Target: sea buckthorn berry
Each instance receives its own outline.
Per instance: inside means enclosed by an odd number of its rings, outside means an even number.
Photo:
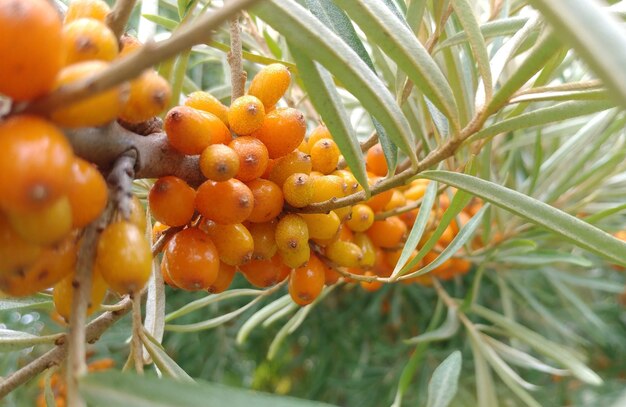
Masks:
[[[231,140],[231,136],[229,130],[218,117],[210,113],[200,111],[187,106],[176,106],[169,111],[164,120],[164,128],[168,138],[169,143],[177,150],[184,154],[191,155],[196,155],[201,154],[204,149],[212,144],[228,144]]]
[[[362,250],[363,256],[360,262],[360,266],[364,268],[370,268],[375,265],[376,257],[376,249],[370,238],[364,233],[356,233],[354,236],[354,243]]]
[[[303,140],[299,146],[298,145],[297,151],[300,151],[304,153],[309,154],[310,150],[306,139],[304,140]]]
[[[41,254],[34,263],[24,268],[20,267],[4,273],[0,273],[0,291],[12,296],[28,296],[44,289],[52,287],[75,269],[77,255],[76,234],[71,234],[59,244],[43,250]]]
[[[104,211],[108,197],[108,190],[106,182],[101,174],[94,165],[80,158],[75,158],[72,164],[71,182],[67,195],[71,208],[73,228],[81,228],[87,225],[96,219]]]
[[[267,222],[277,217],[281,212],[284,204],[283,193],[280,188],[273,182],[260,178],[248,182],[247,185],[250,189],[254,197],[254,204],[252,212],[247,219],[248,221],[258,223]]]
[[[300,214],[307,224],[310,238],[319,239],[330,239],[337,235],[338,230],[341,223],[339,217],[332,211],[327,214]]]
[[[67,24],[75,20],[82,18],[91,18],[103,22],[105,22],[106,17],[111,11],[107,3],[102,0],[74,0],[69,3],[68,8],[65,14],[64,23]]]
[[[103,22],[89,18],[80,18],[65,25],[63,29],[63,43],[65,51],[65,64],[69,65],[81,62],[93,60],[112,61],[119,53],[117,39],[113,33]]]
[[[53,301],[56,311],[69,323],[72,306],[74,289],[73,284],[74,274],[72,273],[64,278],[53,287]],[[99,309],[108,288],[106,283],[97,268],[94,268],[92,273],[91,286],[87,310],[87,315],[90,315]]]
[[[452,259],[448,259],[431,271],[432,275],[442,279],[449,279],[453,265]],[[440,253],[436,252],[441,250],[441,247],[435,247],[435,249],[430,251],[425,255],[423,259],[423,263],[425,266],[430,264],[436,260],[439,257]]]
[[[376,248],[375,257],[375,262],[373,268],[373,272],[377,275],[381,277],[390,277],[394,269],[395,264],[390,264],[387,257],[387,252],[380,248]]]
[[[370,206],[374,212],[379,212],[383,210],[392,198],[393,194],[393,190],[392,189],[384,191],[378,192],[365,202],[366,205]],[[370,185],[375,185],[376,181],[381,178],[377,177],[373,177],[370,181]]]
[[[291,78],[291,75],[287,67],[281,64],[271,64],[262,68],[254,77],[247,94],[257,97],[262,102],[266,109],[268,109],[276,104],[284,94],[289,86]]]
[[[119,294],[138,293],[146,284],[150,276],[152,268],[152,260],[151,247],[144,236],[144,232],[131,222],[125,221],[119,221],[109,224],[103,231],[98,241],[96,259],[96,266],[109,286]]]
[[[384,210],[387,211],[393,210],[393,209],[405,206],[407,202],[407,200],[404,194],[400,191],[394,188],[392,196],[390,200],[385,207]]]
[[[444,231],[437,241],[438,244],[444,247],[448,246],[454,238],[456,235],[455,227],[451,224],[444,229]]]
[[[346,207],[336,208],[335,207],[334,211],[339,217],[339,219],[343,222],[349,220],[352,212],[352,207],[350,206],[344,206]]]
[[[315,203],[323,202],[335,198],[340,198],[345,196],[346,189],[346,185],[344,181],[341,177],[332,175],[323,175],[321,176],[312,178],[313,184],[313,198],[312,202]]]
[[[251,223],[248,225],[248,229],[253,239],[254,244],[253,259],[259,260],[260,259],[268,259],[273,257],[276,253],[278,248],[275,239],[275,233],[277,221],[273,220],[272,221],[261,223]]]
[[[229,147],[235,151],[239,158],[239,169],[235,177],[244,182],[253,180],[260,177],[264,173],[267,166],[269,158],[267,149],[264,144],[257,139],[247,136],[235,138],[230,142]]]
[[[378,176],[385,176],[388,172],[388,168],[387,164],[382,147],[379,142],[369,149],[366,155],[366,167],[368,171]]]
[[[11,226],[5,214],[0,211],[0,275],[16,269],[25,268],[34,263],[38,258],[42,251],[41,246],[25,240],[16,233]]]
[[[60,17],[54,7],[47,0],[3,0],[0,4],[0,54],[2,58],[0,65],[0,93],[8,96],[17,101],[24,101],[36,98],[49,92],[63,63],[62,26]]]
[[[218,251],[220,260],[227,265],[236,266],[244,264],[250,261],[252,257],[254,248],[254,242],[252,236],[246,227],[242,224],[219,225],[214,222],[205,222],[201,227],[213,241]]]
[[[309,174],[312,169],[311,156],[296,150],[286,155],[275,160],[268,179],[282,187],[287,178],[293,174],[298,173]]]
[[[130,123],[139,123],[147,120],[161,113],[168,106],[171,96],[171,88],[168,82],[154,70],[150,70],[145,72],[131,82],[129,96],[119,115],[120,119]]]
[[[248,135],[261,128],[265,117],[265,110],[261,101],[255,97],[250,95],[246,95],[238,98],[232,102],[228,111],[228,122],[232,131],[239,135]]]
[[[279,247],[278,253],[284,264],[291,268],[297,268],[302,266],[309,260],[311,253],[310,247],[308,245],[301,246],[294,250],[281,250]]]
[[[325,285],[329,286],[334,284],[338,282],[339,278],[341,278],[341,274],[340,274],[333,268],[325,264],[324,263],[325,284]]]
[[[185,181],[177,177],[172,176],[160,177],[151,188],[148,196],[150,211],[156,220],[169,226],[182,226],[190,222],[195,210],[195,190],[188,185]]]
[[[303,306],[310,304],[320,295],[323,289],[325,281],[325,266],[317,256],[312,255],[309,261],[306,265],[295,269],[291,271],[288,290],[293,301],[297,304]]]
[[[136,37],[126,33],[122,35],[120,39],[121,47],[120,53],[118,54],[118,58],[124,57],[139,50],[143,45]]]
[[[160,269],[161,273],[164,283],[168,285],[173,288],[181,288],[173,282],[169,273],[168,267],[168,263],[166,259],[166,255],[164,253],[162,260],[161,259]]]
[[[118,116],[127,97],[127,86],[118,86],[102,92],[101,92],[80,101],[66,105],[55,110],[50,115],[52,120],[62,126],[69,127],[81,127],[100,126],[108,123],[112,121]],[[83,80],[106,69],[110,65],[106,62],[102,61],[88,61],[65,67],[59,74],[56,80],[55,89],[72,83]]]
[[[232,179],[222,182],[206,181],[198,188],[195,202],[196,208],[202,216],[219,224],[229,224],[240,223],[247,219],[252,212],[254,205],[254,197],[250,188],[240,181],[236,179]]]
[[[143,233],[147,229],[147,225],[146,210],[143,205],[139,199],[136,195],[132,195],[130,205],[130,212],[128,221],[137,226],[139,230]]]
[[[54,126],[45,120],[32,116],[15,116],[0,123],[0,207],[15,211],[29,211],[43,209],[57,200],[68,191],[70,185],[73,157],[72,148],[63,134]]]
[[[270,259],[264,260],[254,260],[240,267],[240,270],[246,279],[253,285],[260,288],[270,287],[284,280],[289,275],[290,269],[282,260],[278,255],[276,255]]]
[[[359,283],[362,289],[369,292],[374,292],[378,290],[382,287],[383,283],[379,281],[360,281]],[[367,271],[363,274],[366,276],[374,276],[375,274],[371,271]]]
[[[218,251],[212,239],[204,232],[197,228],[187,228],[175,234],[166,247],[164,254],[164,258],[167,263],[167,270],[173,282],[180,288],[191,291],[208,289],[217,279],[220,264]]]
[[[262,127],[251,134],[260,140],[267,147],[270,158],[276,158],[281,157],[295,150],[300,144],[304,138],[306,130],[306,124],[303,113],[293,108],[279,108],[265,115]]]
[[[292,251],[294,252],[304,246],[308,247],[309,232],[307,223],[302,217],[296,214],[288,214],[279,220],[276,228],[276,232],[275,236],[277,245],[279,249],[287,252]]]
[[[207,289],[208,293],[217,294],[226,291],[231,284],[233,280],[236,273],[236,267],[228,265],[222,262],[221,261],[219,268],[217,278]]]
[[[340,155],[340,151],[335,142],[330,139],[323,139],[318,141],[311,147],[310,152],[313,170],[318,171],[324,174],[329,174],[336,169]]]
[[[360,191],[362,188],[354,176],[350,171],[344,170],[337,170],[333,172],[332,171],[331,175],[336,175],[342,177],[347,187],[346,192],[346,196]]]
[[[215,181],[226,181],[234,177],[239,170],[240,162],[238,154],[231,147],[221,144],[213,144],[204,149],[200,157],[199,162],[200,170],[207,179]]]
[[[363,253],[357,245],[351,242],[341,240],[337,240],[329,245],[325,248],[325,253],[328,259],[339,266],[346,267],[359,267],[363,258]]]
[[[372,209],[368,206],[364,204],[357,204],[352,207],[350,219],[346,221],[346,225],[354,232],[363,232],[367,230],[373,224],[374,220],[374,213]]]
[[[305,207],[311,203],[313,198],[314,190],[313,182],[310,180],[308,175],[303,173],[294,173],[286,179],[283,185],[283,193],[285,201],[290,205],[297,208]]]
[[[325,125],[320,125],[314,129],[310,134],[307,140],[307,145],[309,153],[314,145],[320,140],[325,139],[331,139],[332,141],[332,136],[329,131]]]
[[[152,226],[151,239],[152,243],[155,243],[169,228],[169,226],[157,221],[155,221]]]
[[[68,198],[64,196],[60,198],[48,207],[37,211],[25,212],[6,212],[12,228],[24,239],[36,244],[49,245],[59,241],[69,233],[72,227],[72,220],[71,207]]]
[[[348,241],[353,241],[355,236],[351,229],[350,229],[344,224],[342,224],[339,231],[339,240]]]
[[[216,98],[208,92],[201,91],[197,91],[190,94],[187,98],[184,103],[187,106],[210,113],[216,116],[227,126],[229,126],[228,115],[229,108],[223,104]]]
[[[406,198],[414,201],[422,198],[425,194],[429,181],[424,179],[418,179],[411,182],[410,187],[403,192]]]
[[[394,248],[401,244],[404,237],[407,231],[407,227],[398,216],[391,216],[383,220],[375,221],[367,231],[367,234],[375,245],[385,248]]]

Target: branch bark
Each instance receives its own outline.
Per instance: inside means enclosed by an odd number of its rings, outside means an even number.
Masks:
[[[228,55],[228,62],[230,66],[231,80],[231,84],[232,88],[231,93],[231,99],[232,101],[244,95],[245,91],[245,86],[247,75],[243,69],[242,52],[241,29],[237,14],[230,22],[230,35],[231,49]]]
[[[137,0],[117,0],[113,8],[106,18],[106,23],[113,32],[118,40],[124,33],[127,24],[131,14]]]

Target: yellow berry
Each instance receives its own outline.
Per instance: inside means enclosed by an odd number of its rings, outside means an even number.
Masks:
[[[231,130],[240,135],[248,135],[259,129],[263,124],[265,113],[264,107],[260,100],[253,96],[247,95],[238,98],[233,101],[229,109],[228,116],[228,120]]]

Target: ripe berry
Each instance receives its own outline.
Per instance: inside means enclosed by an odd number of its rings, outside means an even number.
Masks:
[[[17,101],[24,101],[33,99],[43,95],[50,91],[57,75],[63,64],[62,25],[58,14],[54,7],[46,0],[3,0],[0,4],[0,54],[2,58],[0,65],[0,93],[8,96]]]
[[[75,158],[72,165],[71,183],[67,195],[71,208],[73,228],[81,228],[87,225],[96,219],[102,212],[105,208],[108,197],[108,190],[106,182],[100,172],[96,169],[94,165],[80,158]]]
[[[57,200],[68,191],[70,185],[73,157],[72,148],[63,134],[54,126],[45,120],[32,116],[15,116],[0,123],[0,206],[10,210],[23,212],[43,209]]]
[[[171,88],[168,82],[154,70],[150,70],[145,72],[137,78],[131,81],[130,91],[128,99],[124,105],[119,115],[122,120],[131,123],[139,123],[147,120],[159,114],[168,106],[171,96]]]
[[[275,238],[275,233],[277,221],[273,220],[272,221],[261,223],[250,223],[247,227],[253,239],[254,245],[253,259],[259,260],[260,259],[268,259],[273,257],[278,250]]]
[[[374,220],[374,213],[370,207],[366,205],[362,204],[357,204],[352,207],[350,219],[345,224],[353,231],[358,232],[362,232],[367,230],[373,224]]]
[[[312,178],[313,184],[313,197],[312,202],[317,203],[326,201],[335,198],[345,197],[346,185],[341,177],[333,175],[323,175],[321,176]]]
[[[393,248],[401,244],[404,237],[407,231],[407,227],[398,216],[392,216],[383,220],[375,221],[367,231],[367,234],[375,245],[385,248]]]
[[[56,311],[69,323],[72,306],[74,288],[73,285],[74,273],[71,273],[55,285],[53,289],[53,301]],[[87,316],[98,310],[106,294],[108,287],[106,283],[97,268],[94,268],[92,273],[91,286],[87,311]]]
[[[231,179],[223,182],[206,181],[198,188],[195,201],[196,208],[202,216],[219,224],[229,224],[240,223],[247,219],[252,212],[254,205],[254,198],[250,188],[237,179]]]
[[[350,171],[344,170],[337,170],[333,172],[332,171],[331,175],[337,175],[343,179],[346,186],[346,196],[360,191],[362,188],[354,176]]]
[[[240,269],[245,278],[253,285],[260,288],[270,287],[284,280],[289,275],[290,269],[287,265],[284,264],[280,256],[277,255],[267,260],[254,260],[240,267]]]
[[[312,171],[311,156],[300,151],[297,150],[275,160],[269,174],[269,179],[273,182],[282,187],[287,178],[293,174],[297,173],[308,174]]]
[[[421,199],[424,195],[426,191],[429,181],[424,179],[418,179],[411,182],[410,187],[404,191],[405,198],[412,200],[416,200]]]
[[[119,54],[118,59],[129,55],[139,50],[143,45],[136,37],[126,33],[121,36],[120,41],[121,45],[121,49]]]
[[[201,154],[206,147],[212,144],[226,144],[231,141],[231,135],[228,129],[218,117],[210,113],[204,112],[185,106],[178,106],[171,109],[167,114],[164,120],[164,128],[168,138],[169,143],[177,150],[184,154],[191,155],[196,155]]]
[[[314,144],[310,149],[310,153],[312,161],[313,170],[318,171],[324,174],[329,174],[335,170],[339,161],[340,153],[339,149],[335,142],[331,139],[321,139]]]
[[[388,168],[387,164],[382,147],[379,143],[369,149],[366,155],[366,167],[368,171],[378,176],[384,176],[388,173]]]
[[[220,225],[213,222],[205,222],[202,226],[202,228],[212,240],[216,247],[221,261],[227,265],[238,266],[246,263],[250,261],[252,257],[254,248],[254,242],[252,236],[246,227],[242,223],[225,225]]]
[[[118,221],[107,226],[100,236],[97,247],[96,264],[104,279],[111,288],[119,294],[137,293],[146,285],[152,270],[152,257],[150,245],[145,238],[142,230],[132,223],[127,221]]]
[[[360,267],[363,257],[363,253],[357,245],[351,242],[341,240],[337,240],[329,245],[325,248],[325,253],[328,259],[339,266],[346,267]]]
[[[310,304],[320,295],[323,289],[325,281],[325,266],[314,254],[306,265],[295,269],[291,271],[289,283],[289,293],[293,301],[297,304],[303,306]]]
[[[63,41],[65,52],[65,65],[70,65],[80,62],[93,60],[112,61],[119,53],[117,39],[113,33],[103,22],[89,18],[81,18],[66,24],[63,29]]]
[[[295,252],[304,246],[308,247],[309,232],[306,221],[300,216],[296,214],[288,214],[279,220],[276,229],[276,242],[279,249],[288,252]]]
[[[228,120],[230,127],[230,129],[239,135],[248,135],[262,127],[265,115],[265,110],[261,101],[255,97],[247,94],[236,99],[231,104],[228,113]]]
[[[338,230],[341,222],[339,218],[333,210],[327,214],[300,214],[307,224],[310,238],[319,239],[330,239],[337,235]]]
[[[364,203],[369,206],[375,212],[379,212],[383,210],[392,198],[393,194],[393,190],[387,190],[378,193],[375,195],[371,195],[373,196]],[[382,178],[374,176],[369,179],[371,186],[375,185],[377,181]]]
[[[210,293],[215,294],[223,292],[230,286],[233,280],[236,273],[236,267],[232,266],[226,264],[221,262],[219,268],[217,278],[206,290]]]
[[[182,226],[190,222],[195,210],[195,198],[196,192],[183,180],[177,177],[171,176],[167,176],[158,179],[150,190],[148,198],[149,202],[150,210],[155,219],[164,224],[171,226]]]
[[[313,183],[307,174],[300,173],[296,173],[289,176],[285,181],[283,185],[283,192],[285,201],[292,206],[298,208],[304,207],[310,204],[313,201],[314,187]]]
[[[111,11],[107,3],[102,0],[72,0],[69,4],[65,14],[64,23],[67,24],[80,18],[92,18],[102,22],[104,22],[108,13]]]
[[[136,226],[143,233],[147,228],[146,210],[137,196],[133,195],[131,199],[130,208],[130,213],[128,221]]]
[[[278,253],[281,259],[284,264],[291,268],[296,268],[300,267],[306,263],[310,259],[311,251],[308,244],[292,250],[283,250],[279,248]]]
[[[30,242],[43,245],[49,245],[59,241],[63,238],[70,232],[72,225],[72,217],[70,204],[68,198],[64,196],[60,198],[48,207],[37,211],[24,212],[7,212],[7,216],[12,227],[18,235]]]
[[[291,78],[288,68],[281,64],[271,64],[262,68],[254,77],[250,85],[248,94],[257,97],[263,104],[267,110],[276,104],[284,94],[289,86]]]
[[[164,261],[167,261],[167,270],[172,281],[179,287],[186,290],[207,290],[217,279],[220,264],[217,249],[211,238],[204,232],[197,228],[188,228],[177,233],[170,241],[166,247],[164,254]]]
[[[320,125],[314,129],[310,134],[306,141],[309,154],[314,144],[323,139],[331,139],[332,141],[332,136],[329,131],[325,125]]]
[[[25,240],[16,233],[11,226],[5,214],[0,211],[0,275],[16,269],[25,268],[34,263],[41,254],[42,250],[41,246]]]
[[[378,281],[370,281],[372,282],[364,281],[360,281],[359,283],[362,289],[369,292],[374,292],[378,290],[382,287],[383,283]],[[374,276],[375,274],[371,271],[367,271],[363,274],[366,276]]]
[[[235,177],[244,182],[253,180],[263,175],[268,164],[268,151],[264,144],[257,139],[248,136],[244,136],[233,139],[228,146],[235,151],[239,158],[239,169]]]
[[[207,92],[199,91],[189,94],[184,104],[187,106],[210,113],[216,116],[227,126],[229,126],[228,115],[229,108],[221,103],[217,98]]]
[[[55,110],[50,115],[52,120],[62,126],[67,127],[81,127],[100,126],[108,123],[114,120],[119,114],[126,99],[126,94],[127,86],[119,86],[96,94],[80,101],[66,105]],[[56,79],[55,88],[59,88],[66,85],[87,79],[87,78],[108,68],[109,64],[103,61],[88,61],[65,67],[59,74]]]
[[[166,258],[167,257],[164,252],[160,265],[160,269],[161,273],[164,283],[173,288],[180,288],[173,281],[169,273],[168,266],[168,262]]]
[[[207,179],[215,181],[226,181],[234,177],[239,170],[240,164],[239,157],[235,151],[228,146],[221,144],[213,144],[204,149],[200,157],[199,162],[200,170]]]
[[[284,201],[282,191],[277,185],[270,181],[259,178],[247,183],[254,197],[254,204],[252,212],[247,220],[251,222],[260,223],[267,222],[277,217],[282,210]]]
[[[288,154],[298,147],[304,138],[306,127],[304,116],[300,111],[292,108],[279,108],[266,115],[262,127],[258,130],[251,134],[266,145],[270,158],[277,158]]]

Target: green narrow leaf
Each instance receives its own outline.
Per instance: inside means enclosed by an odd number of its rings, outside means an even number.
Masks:
[[[452,6],[460,21],[462,26],[468,37],[468,40],[482,79],[484,88],[484,93],[481,100],[489,101],[492,96],[492,78],[489,57],[486,45],[477,19],[474,13],[471,3],[467,0],[452,0]],[[481,102],[480,106],[485,102]]]
[[[272,302],[259,310],[254,314],[242,325],[237,334],[236,339],[236,343],[239,345],[243,344],[254,328],[271,316],[288,306],[292,302],[290,296],[287,294]]]
[[[0,298],[0,311],[24,310],[33,309],[45,309],[51,310],[53,306],[52,301],[52,297],[48,295],[44,295],[38,294],[38,295],[26,298]]]
[[[428,394],[427,407],[447,407],[452,401],[457,391],[458,383],[462,362],[461,352],[455,351],[450,355],[435,369],[428,386]]]
[[[408,339],[404,340],[404,343],[409,344],[416,344],[420,343],[444,340],[449,338],[456,334],[460,326],[458,316],[457,307],[449,307],[448,310],[446,319],[440,327],[436,329]]]
[[[503,120],[476,133],[469,138],[466,142],[471,143],[477,140],[494,137],[499,134],[521,129],[543,125],[562,121],[576,117],[582,116],[613,108],[614,104],[610,101],[602,100],[585,100],[583,101],[569,101],[542,108],[508,119]]]
[[[511,18],[500,19],[483,24],[479,27],[482,35],[485,39],[489,38],[512,35],[516,33],[525,25],[528,20],[528,17],[509,17]],[[435,48],[433,53],[436,53],[448,47],[462,44],[468,40],[468,33],[465,31],[461,31],[451,36],[438,44]]]
[[[398,64],[409,77],[431,101],[449,120],[456,134],[460,130],[459,115],[453,93],[445,77],[430,55],[407,26],[401,23],[391,11],[377,0],[364,0],[357,2],[346,0],[335,0],[345,10],[368,36],[379,45],[384,52]]]
[[[171,31],[175,30],[178,26],[180,22],[159,15],[143,14],[142,17],[149,21],[161,26],[167,30]]]
[[[478,407],[497,407],[498,403],[492,374],[488,364],[480,348],[480,342],[472,335],[470,335],[470,343],[472,350],[474,361],[476,380],[476,390],[478,401]]]
[[[195,383],[181,382],[163,378],[159,379],[152,376],[140,376],[133,374],[110,371],[112,372],[93,373],[82,377],[79,382],[79,390],[89,405],[102,406],[147,407],[197,407],[201,406],[258,407],[322,407],[331,405],[317,402],[233,388],[218,384],[201,381]]]
[[[331,76],[324,68],[310,59],[296,48],[290,48],[291,52],[300,70],[300,74],[311,101],[321,116],[331,133],[352,173],[363,188],[369,198],[370,193],[364,157],[358,140]]]
[[[540,10],[545,18],[554,26],[556,34],[565,41],[571,44],[577,52],[603,80],[609,90],[621,103],[622,107],[626,107],[626,72],[624,68],[626,64],[626,33],[621,22],[598,2],[590,0],[532,0],[528,2]]]
[[[229,290],[219,294],[212,294],[189,303],[170,313],[165,316],[165,322],[168,322],[202,308],[206,307],[211,304],[227,299],[240,297],[255,296],[259,296],[263,294],[263,290],[253,289],[235,289],[233,290]]]
[[[606,258],[618,264],[626,265],[626,243],[595,227],[579,219],[542,202],[510,189],[478,178],[463,174],[446,171],[433,170],[420,173],[421,177],[441,182],[469,192],[508,211],[546,228],[581,247]]]
[[[562,376],[570,374],[566,369],[558,369],[546,364],[538,359],[527,353],[521,351],[484,334],[483,338],[488,342],[489,346],[501,356],[504,360],[521,367],[556,375]]]
[[[182,382],[189,382],[193,383],[194,381],[165,351],[157,340],[148,332],[144,331],[141,336],[142,342],[146,350],[149,354],[154,364],[156,365],[163,375]]]
[[[64,334],[59,334],[44,336],[38,336],[25,332],[6,329],[0,329],[0,352],[11,352],[41,344],[52,344]]]
[[[262,19],[289,38],[290,42],[312,59],[320,63],[340,81],[349,92],[359,99],[365,109],[373,114],[384,127],[392,141],[415,162],[416,158],[409,125],[392,95],[383,83],[347,44],[309,12],[293,0],[268,0],[257,5],[254,10]]]

